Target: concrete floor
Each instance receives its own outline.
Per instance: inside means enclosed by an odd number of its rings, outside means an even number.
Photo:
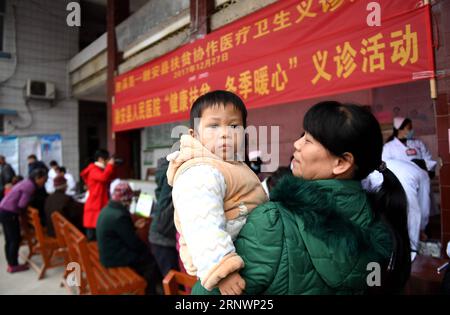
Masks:
[[[36,279],[38,278],[37,272],[31,268],[27,271],[11,274],[6,271],[7,265],[4,250],[4,237],[1,225],[0,226],[0,295],[64,295],[68,294],[67,290],[63,287],[61,289],[60,284],[61,276],[64,270],[63,266],[47,270],[44,278],[40,280]],[[40,265],[41,261],[41,256],[35,255],[31,259]],[[20,250],[21,253],[25,254],[29,251],[24,245]],[[23,259],[20,259],[20,263],[23,263]]]

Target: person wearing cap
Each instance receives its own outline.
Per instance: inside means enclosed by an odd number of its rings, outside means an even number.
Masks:
[[[54,212],[59,212],[70,222],[76,226],[79,230],[83,231],[82,219],[83,217],[83,205],[77,202],[70,196],[66,195],[67,183],[64,175],[57,175],[53,180],[53,186],[55,190],[52,194],[50,194],[46,200],[44,208],[47,224],[47,232],[48,236],[54,237],[55,235],[54,229],[52,221],[51,216]]]
[[[393,159],[397,159],[415,162],[418,165],[429,173],[432,178],[437,162],[431,158],[432,156],[423,141],[414,138],[414,134],[413,125],[411,119],[402,117],[395,117],[393,121],[393,133],[387,140],[383,148],[382,159],[384,160]]]
[[[77,195],[76,194],[76,183],[74,178],[72,174],[68,173],[65,167],[63,166],[62,166],[58,168],[58,174],[64,176],[65,180],[66,178],[67,184],[66,195],[73,196]]]
[[[106,268],[121,267],[130,267],[147,280],[146,294],[156,294],[156,285],[160,278],[157,271],[157,266],[149,248],[137,235],[136,230],[139,220],[134,225],[129,209],[134,194],[128,182],[122,181],[115,186],[111,199],[105,207],[101,211],[97,223],[97,239],[100,257],[100,261]]]
[[[402,117],[395,117],[393,121],[393,133],[387,140],[383,148],[382,157],[383,161],[392,160],[403,160],[413,162],[428,173],[431,180],[434,176],[437,163],[432,157],[430,152],[423,141],[414,138],[414,134],[413,125],[411,119]],[[421,209],[421,212],[431,214],[438,212],[430,182],[430,187],[427,188],[430,192],[427,203],[429,205],[429,209]],[[421,221],[426,223],[421,225],[420,240],[425,242],[428,238],[424,231],[428,219]]]

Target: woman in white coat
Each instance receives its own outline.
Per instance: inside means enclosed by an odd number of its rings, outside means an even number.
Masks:
[[[384,161],[392,159],[412,161],[428,171],[431,178],[433,176],[437,162],[433,160],[431,154],[422,140],[414,139],[414,132],[412,122],[409,118],[399,117],[395,117],[393,123],[393,133],[386,143],[383,148],[382,158]]]
[[[428,223],[430,210],[430,180],[427,172],[422,169],[415,164],[408,161],[390,159],[384,161],[388,169],[392,171],[398,179],[406,193],[408,204],[408,231],[410,239],[412,253],[411,254],[412,260],[415,258],[419,243],[420,238]],[[375,171],[368,176],[363,182],[363,187],[369,191],[375,191],[380,188],[384,177],[379,172]]]

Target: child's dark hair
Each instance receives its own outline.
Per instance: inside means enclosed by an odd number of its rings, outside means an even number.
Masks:
[[[410,253],[410,242],[407,227],[407,201],[405,192],[397,178],[390,170],[382,166],[382,160],[383,138],[379,123],[373,115],[366,109],[360,106],[352,104],[344,104],[334,101],[326,101],[314,105],[306,114],[304,118],[304,130],[310,134],[331,153],[336,156],[342,156],[347,152],[353,154],[355,165],[354,180],[362,180],[379,167],[384,179],[380,192],[369,194],[373,212],[384,220],[390,227],[393,236],[395,264],[389,276],[389,285],[385,290],[401,290],[404,286],[409,277],[411,268]]]
[[[203,95],[196,99],[192,105],[190,112],[190,128],[194,129],[195,125],[195,118],[201,118],[203,110],[210,107],[217,106],[224,106],[229,104],[233,105],[236,109],[240,111],[242,115],[243,125],[244,129],[246,128],[247,110],[244,103],[239,96],[231,92],[223,90],[216,90],[207,93]]]

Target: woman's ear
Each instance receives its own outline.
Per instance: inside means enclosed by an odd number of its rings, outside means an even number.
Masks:
[[[333,169],[333,174],[336,176],[341,176],[349,174],[353,171],[354,165],[354,157],[351,153],[347,152],[345,152],[341,157],[337,157],[336,163]]]
[[[194,129],[189,129],[189,133],[193,138],[195,136]]]

